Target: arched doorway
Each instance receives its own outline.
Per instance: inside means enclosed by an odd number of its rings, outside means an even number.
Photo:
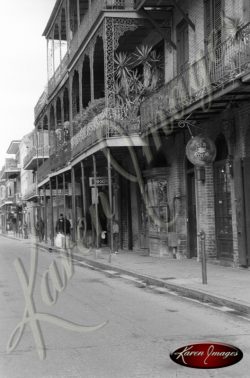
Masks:
[[[90,69],[90,60],[88,55],[85,55],[82,68],[82,104],[83,108],[86,108],[91,100],[91,94]]]
[[[80,110],[79,97],[79,76],[78,71],[75,70],[73,78],[72,89],[72,108],[73,118],[78,114]]]
[[[94,67],[93,65],[94,73],[94,98],[96,99],[103,98],[104,96],[104,89],[105,83],[104,85],[105,80],[104,69],[104,58],[103,41],[101,37],[98,37],[95,45],[94,54]]]
[[[63,101],[64,117],[64,122],[69,121],[69,99],[68,90],[66,87],[64,90],[63,97]]]
[[[61,108],[61,101],[60,97],[58,97],[56,103],[56,114],[57,128],[60,128],[62,123]]]
[[[217,257],[219,259],[233,261],[233,240],[232,217],[231,189],[229,166],[227,163],[228,155],[228,150],[227,143],[224,136],[222,134],[217,137],[216,141],[217,153],[216,159],[214,165],[214,179],[215,201],[215,223],[216,235]]]

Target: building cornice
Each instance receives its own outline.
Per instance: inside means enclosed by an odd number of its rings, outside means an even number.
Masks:
[[[43,32],[42,36],[45,36],[47,38],[56,19],[61,8],[62,4],[65,1],[63,0],[57,0],[55,4],[49,19],[45,28]]]

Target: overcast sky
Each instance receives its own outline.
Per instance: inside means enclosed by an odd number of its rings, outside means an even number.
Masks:
[[[42,93],[47,81],[46,42],[45,37],[42,37],[42,33],[45,27],[56,0],[11,0],[11,1],[1,1],[0,24],[1,46],[0,68],[1,75],[0,98],[0,112],[1,116],[0,121],[0,170],[5,161],[6,151],[12,139],[19,139],[32,130],[34,126],[34,107],[38,99]]]

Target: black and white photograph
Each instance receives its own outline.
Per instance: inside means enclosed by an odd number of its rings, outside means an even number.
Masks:
[[[0,25],[1,38],[0,143],[0,378],[248,378],[250,369],[250,0],[13,0],[1,2]]]

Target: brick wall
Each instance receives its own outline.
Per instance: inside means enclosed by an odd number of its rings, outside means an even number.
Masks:
[[[215,141],[218,135],[221,133],[225,136],[227,142],[229,154],[236,158],[242,158],[249,155],[250,151],[250,104],[246,103],[242,105],[237,105],[233,108],[223,112],[219,117],[216,117],[216,122],[213,118],[209,121],[199,125],[211,139]],[[201,224],[207,236],[206,241],[206,249],[210,258],[215,258],[217,254],[215,241],[214,194],[214,184],[213,171],[212,166],[206,168],[206,179],[205,184],[199,183],[198,186],[198,196],[200,204],[200,212],[198,222],[198,224]],[[236,199],[235,192],[237,188],[234,183],[234,178],[230,177],[232,215],[233,243],[233,263],[236,267],[239,263],[238,234],[237,218],[235,200]]]

